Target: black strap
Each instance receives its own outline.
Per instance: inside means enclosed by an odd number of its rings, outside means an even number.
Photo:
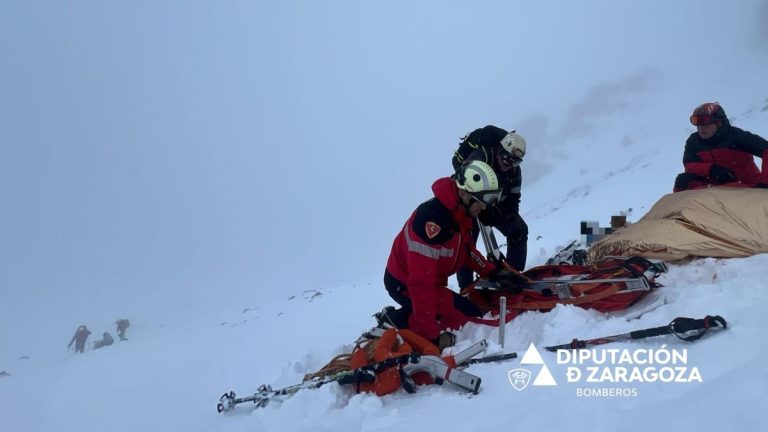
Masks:
[[[644,270],[641,271],[634,267],[634,265],[638,265],[646,269],[654,265],[648,260],[642,257],[633,256],[628,258],[628,259],[621,263],[621,267],[628,271],[634,279],[643,276],[644,276]]]
[[[354,384],[359,393],[361,383],[371,383],[375,382],[377,374],[389,368],[403,365],[411,363],[417,363],[420,359],[420,354],[416,352],[391,358],[381,361],[365,365],[353,370],[348,374],[343,376],[336,381],[341,385]]]
[[[369,370],[361,370],[359,369],[354,371],[351,374],[343,376],[337,382],[341,385],[353,384],[357,392],[360,392],[360,383],[371,383],[375,382],[376,377],[374,372]]]
[[[417,391],[417,386],[413,378],[407,374],[401,368],[399,372],[400,376],[401,384],[407,393],[412,394]]]

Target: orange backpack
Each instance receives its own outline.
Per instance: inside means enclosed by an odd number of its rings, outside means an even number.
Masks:
[[[408,329],[386,329],[381,336],[370,344],[363,345],[356,347],[351,356],[350,365],[351,369],[356,369],[367,365],[373,362],[380,362],[405,355],[414,352],[424,355],[440,356],[439,349],[429,341]],[[411,384],[421,385],[434,383],[434,378],[427,373],[419,372],[410,377],[414,382],[403,383],[403,378],[398,367],[392,367],[377,373],[374,382],[361,382],[356,385],[356,392],[372,392],[380,396],[395,392],[404,384]],[[451,357],[442,358],[453,367],[457,367]],[[410,390],[407,385],[405,390]]]

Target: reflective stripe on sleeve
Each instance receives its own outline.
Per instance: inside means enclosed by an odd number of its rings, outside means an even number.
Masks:
[[[408,224],[404,228],[404,233],[409,252],[414,252],[419,254],[436,260],[442,257],[452,257],[454,253],[453,249],[441,247],[437,248],[433,247],[427,245],[411,239],[408,230]]]

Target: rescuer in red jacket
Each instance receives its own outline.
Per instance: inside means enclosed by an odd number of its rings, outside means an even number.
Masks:
[[[474,218],[489,205],[498,201],[500,191],[497,176],[489,165],[480,161],[474,161],[464,166],[454,178],[448,177],[439,179],[431,186],[435,197],[421,204],[412,214],[394,241],[385,272],[384,282],[390,296],[403,307],[396,310],[391,307],[385,308],[386,322],[398,328],[408,328],[443,347],[452,345],[453,335],[446,332],[441,335],[442,330],[457,329],[468,321],[467,316],[481,316],[483,312],[467,299],[447,288],[448,278],[463,266],[468,266],[482,277],[493,277],[498,280],[515,277],[506,268],[496,266],[487,260],[475,248],[471,232]]]
[[[690,118],[691,123],[697,127],[697,132],[690,135],[686,142],[683,160],[685,171],[677,176],[674,187],[674,192],[713,186],[751,187],[768,188],[768,141],[759,136],[735,127],[731,125],[722,107],[717,103],[705,103],[696,108]],[[753,156],[762,157],[762,173],[754,161]]]

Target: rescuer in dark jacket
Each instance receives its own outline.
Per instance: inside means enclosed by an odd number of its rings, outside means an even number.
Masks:
[[[674,187],[674,192],[715,186],[768,188],[768,141],[759,136],[731,125],[722,107],[717,103],[705,103],[696,108],[690,118],[691,123],[697,127],[697,132],[690,135],[686,142],[683,159],[685,171],[677,176]],[[762,172],[755,163],[753,156],[762,157]]]

